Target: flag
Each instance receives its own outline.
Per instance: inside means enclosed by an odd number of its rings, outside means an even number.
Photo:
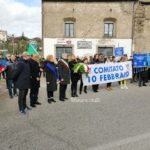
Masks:
[[[2,73],[5,69],[5,67],[1,66],[0,67],[0,73]]]
[[[30,42],[28,46],[28,51],[29,55],[36,54],[40,55],[39,54],[37,51],[37,44],[33,42]]]

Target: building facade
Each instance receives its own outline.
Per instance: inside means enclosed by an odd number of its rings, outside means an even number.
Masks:
[[[65,52],[65,53],[74,54],[79,57],[91,55],[93,56],[96,53],[102,53],[106,55],[114,55],[115,48],[120,47],[124,47],[124,53],[130,57],[133,52],[137,51],[144,50],[143,46],[147,47],[149,44],[149,35],[146,30],[150,27],[149,18],[149,5],[147,5],[141,0],[141,2],[134,0],[109,0],[105,1],[99,0],[77,0],[73,1],[69,0],[42,0],[42,22],[44,55],[45,57],[49,54],[55,55],[57,58],[61,57],[61,54]],[[141,11],[143,13],[144,10],[144,16],[141,15]],[[141,44],[142,40],[145,43]],[[143,17],[145,18],[143,22]],[[139,26],[139,22],[141,23]]]
[[[6,42],[7,40],[7,31],[0,30],[0,42]]]
[[[135,52],[137,52],[142,53],[142,52],[146,53],[150,53],[150,0],[139,0],[138,4],[136,5],[134,19],[134,38]]]

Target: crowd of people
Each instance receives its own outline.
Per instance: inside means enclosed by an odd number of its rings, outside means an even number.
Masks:
[[[36,53],[30,56],[27,52],[23,52],[21,56],[18,56],[7,54],[5,59],[1,54],[0,57],[0,78],[6,79],[6,83],[8,91],[10,98],[18,96],[18,101],[19,111],[24,114],[26,114],[26,110],[30,110],[31,108],[42,104],[38,101],[38,97],[40,85],[40,79],[42,75],[46,79],[47,101],[49,103],[57,102],[54,97],[54,93],[59,86],[59,101],[63,101],[67,100],[66,93],[67,87],[71,82],[71,97],[78,97],[78,82],[80,82],[79,90],[79,94],[82,94],[82,92],[87,93],[88,91],[88,87],[83,85],[82,76],[82,72],[78,71],[78,72],[74,71],[75,65],[79,63],[83,63],[87,65],[90,64],[101,64],[103,63],[132,61],[132,57],[129,61],[127,55],[125,55],[119,59],[114,56],[105,56],[102,54],[95,54],[94,56],[79,58],[75,57],[75,55],[67,55],[66,53],[62,54],[62,59],[57,59],[52,55],[48,55],[46,59],[40,57]],[[133,69],[133,79],[131,79],[131,82],[139,81],[139,86],[146,86],[146,81],[147,83],[149,77],[147,68],[139,68],[137,69]],[[124,81],[119,81],[120,89],[128,89],[126,80],[122,80]],[[99,84],[95,85],[92,85],[93,92],[98,92],[99,88]],[[27,106],[26,99],[28,92],[30,96],[30,106],[32,107]],[[106,90],[111,91],[112,89],[112,83],[107,83]]]

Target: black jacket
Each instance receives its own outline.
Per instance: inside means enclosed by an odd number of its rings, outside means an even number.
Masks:
[[[30,76],[30,67],[28,61],[26,61],[22,59],[17,63],[16,68],[14,71],[13,75],[12,77],[14,81],[15,79],[16,84],[16,88],[21,89],[29,89],[31,87]]]
[[[45,64],[46,78],[47,87],[47,91],[56,91],[57,89],[57,77],[55,73],[48,67],[47,68],[47,64],[50,64],[56,71],[57,73],[56,65],[52,62],[47,61]]]
[[[78,63],[75,61],[71,61],[70,60],[69,65],[71,72],[71,78],[72,82],[76,81],[75,82],[79,80],[81,77],[80,73],[78,72],[79,73],[74,73],[74,66]]]
[[[62,79],[64,80],[59,83],[65,85],[70,84],[70,73],[69,64],[68,67],[64,64],[62,60],[59,60],[58,63],[58,69],[60,80]]]
[[[6,79],[8,80],[12,80],[13,73],[15,69],[16,65],[16,62],[9,61],[7,64],[5,71],[6,71]]]
[[[40,81],[37,80],[37,78],[40,78],[40,68],[38,62],[34,61],[36,60],[30,59],[29,62],[31,72],[30,70],[31,75],[30,73],[31,81],[31,88],[33,88],[31,89],[40,87]]]

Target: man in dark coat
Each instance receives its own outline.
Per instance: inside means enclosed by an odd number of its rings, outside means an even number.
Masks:
[[[69,66],[67,60],[67,54],[63,54],[62,57],[63,58],[58,61],[58,69],[60,81],[60,82],[59,97],[60,101],[66,101],[64,100],[69,98],[66,98],[66,94],[67,84],[71,83],[70,82],[70,71]]]
[[[28,91],[28,90],[30,87],[30,67],[28,62],[29,56],[27,52],[24,52],[22,55],[22,56],[19,62],[17,63],[16,68],[12,77],[15,80],[16,84],[16,88],[20,89],[19,90],[19,94],[18,99],[19,108],[20,112],[24,114],[26,113],[25,110],[26,108],[29,109],[27,105],[26,104],[26,98]]]
[[[143,70],[139,72],[139,87],[143,86],[147,86],[146,83],[148,79],[148,69],[147,68],[143,68]]]
[[[29,58],[29,62],[31,71],[31,83],[30,98],[30,106],[32,107],[36,107],[36,105],[42,105],[40,104],[42,103],[38,102],[38,98],[40,83],[40,68],[38,62],[37,63],[38,56],[37,54],[33,54],[31,58],[30,60]]]

